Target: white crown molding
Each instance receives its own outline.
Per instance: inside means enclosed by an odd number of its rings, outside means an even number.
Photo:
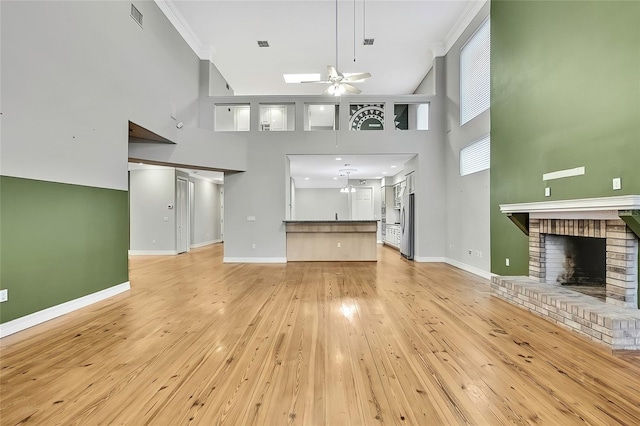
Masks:
[[[558,200],[542,202],[536,202],[509,204],[501,204],[500,209],[502,213],[544,213],[567,212],[587,212],[604,211],[635,210],[640,209],[640,195],[627,195],[625,196],[620,196],[564,200]]]
[[[433,56],[433,58],[440,57],[444,57],[446,54],[448,50],[445,44],[440,42],[437,42],[432,45],[431,49]]]
[[[129,290],[130,290],[130,282],[128,281],[109,288],[45,309],[5,323],[0,324],[0,338],[2,338],[58,317],[85,307],[92,304],[106,299]]]
[[[286,257],[223,257],[223,263],[287,263]]]
[[[476,0],[471,2],[462,15],[454,25],[445,38],[445,55],[450,50],[472,21],[489,0]]]
[[[175,5],[173,0],[154,0],[156,4],[194,52],[201,60],[212,60],[212,49],[204,45],[203,43],[193,30],[188,24]]]

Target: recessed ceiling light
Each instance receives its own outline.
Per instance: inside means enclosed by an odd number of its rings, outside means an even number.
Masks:
[[[320,111],[324,111],[325,108],[322,104],[319,108]]]
[[[306,180],[307,180],[311,179],[308,177],[303,178]]]
[[[376,176],[375,179],[380,179],[383,177],[380,176]]]
[[[268,41],[264,40],[265,41],[258,40],[257,42],[259,47],[269,47],[269,45]]]
[[[335,160],[340,161],[343,159],[340,157],[336,157]]]
[[[387,174],[387,172],[385,171],[383,171],[382,174]]]
[[[333,177],[333,180],[337,180],[338,178],[337,177]]]
[[[140,165],[141,165],[145,164],[142,162],[137,163]]]
[[[395,165],[393,165],[389,167],[393,168],[397,168],[396,167]]]
[[[320,81],[321,77],[319,73],[312,73],[310,74],[283,74],[283,76],[285,83],[299,83],[305,81]]]

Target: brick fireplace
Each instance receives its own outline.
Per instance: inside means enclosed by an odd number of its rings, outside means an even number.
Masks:
[[[620,218],[607,220],[579,219],[529,219],[529,277],[534,280],[551,284],[558,284],[558,275],[567,274],[566,263],[564,271],[555,269],[551,275],[548,252],[554,247],[548,243],[555,236],[564,236],[585,237],[604,240],[606,244],[604,253],[606,302],[626,308],[638,308],[638,241],[635,235]]]
[[[638,254],[639,248],[637,218],[629,225],[622,219],[627,213],[640,214],[640,195],[604,198],[501,205],[502,212],[511,215],[521,215],[519,228],[529,234],[529,276],[493,276],[491,290],[493,295],[519,306],[584,336],[615,349],[640,350],[640,311],[638,307]]]

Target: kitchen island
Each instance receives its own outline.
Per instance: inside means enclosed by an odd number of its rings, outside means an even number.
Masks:
[[[287,250],[287,261],[377,261],[377,220],[336,220],[328,221],[298,220],[285,220]]]

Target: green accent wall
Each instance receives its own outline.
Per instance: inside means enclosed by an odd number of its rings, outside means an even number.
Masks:
[[[1,176],[0,181],[0,288],[8,290],[9,300],[0,305],[0,322],[4,323],[24,316],[128,281],[128,246],[129,240],[128,191],[105,189]]]
[[[494,0],[491,4],[491,244],[492,272],[501,275],[528,275],[528,256],[527,237],[499,211],[499,204],[640,194],[640,1],[506,1]],[[586,175],[542,182],[543,173],[573,168],[585,165]],[[622,190],[612,191],[612,180],[615,176],[622,178]],[[551,187],[551,197],[544,197],[544,186]],[[511,267],[506,267],[505,258],[510,258]]]

